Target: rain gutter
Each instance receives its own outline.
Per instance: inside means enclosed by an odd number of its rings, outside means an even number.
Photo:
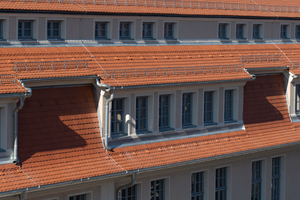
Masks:
[[[32,91],[31,88],[29,88],[25,87],[24,83],[20,81],[20,82],[22,85],[28,92],[24,92],[26,93],[20,98],[20,102],[19,106],[15,108],[14,113],[14,147],[13,158],[13,162],[14,164],[18,164],[19,160],[17,152],[18,148],[18,111],[22,108],[24,104],[25,98],[30,97],[32,95]]]
[[[119,187],[116,192],[116,200],[119,200],[123,197],[119,196],[121,195],[121,191],[124,189],[131,187],[135,184],[137,173],[133,173],[131,176],[131,182],[125,185]]]
[[[300,141],[299,141],[297,142],[296,142],[267,147],[256,149],[239,152],[223,155],[216,156],[207,158],[205,158],[178,163],[166,165],[147,168],[134,170],[130,171],[123,171],[118,173],[99,176],[88,178],[80,179],[72,181],[65,182],[52,184],[48,185],[44,185],[36,187],[27,188],[5,192],[0,193],[0,197],[6,197],[20,194],[25,191],[30,192],[30,191],[35,192],[40,191],[46,189],[52,189],[57,188],[61,186],[69,186],[91,181],[96,181],[115,178],[122,177],[134,174],[135,173],[139,173],[143,172],[145,173],[160,170],[172,168],[176,167],[180,167],[188,165],[206,162],[214,161],[223,159],[236,157],[241,156],[248,155],[256,153],[260,153],[279,149],[287,148],[291,148],[295,147],[300,146]]]
[[[90,76],[82,76],[66,77],[60,77],[46,78],[30,79],[21,79],[23,83],[30,82],[37,82],[44,81],[42,82],[53,81],[70,80],[87,79],[95,79],[100,77],[96,75],[92,75]]]

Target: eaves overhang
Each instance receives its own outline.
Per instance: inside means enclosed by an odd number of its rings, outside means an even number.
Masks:
[[[7,93],[5,94],[0,94],[0,99],[7,99],[18,98],[26,96],[26,93]]]
[[[87,182],[101,181],[113,178],[124,177],[130,175],[134,173],[146,173],[151,172],[178,167],[182,167],[188,165],[198,164],[199,163],[215,161],[223,159],[231,158],[248,155],[258,153],[266,153],[271,151],[280,150],[298,147],[300,146],[300,141],[296,142],[261,148],[244,151],[228,154],[194,160],[171,164],[147,168],[121,172],[117,173],[98,176],[94,177],[86,178],[70,181],[40,186],[27,188],[0,193],[0,197],[7,197],[21,194],[23,192],[38,192],[42,190],[50,189],[54,189],[60,187],[81,184]]]

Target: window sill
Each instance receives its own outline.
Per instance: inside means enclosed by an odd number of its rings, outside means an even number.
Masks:
[[[3,153],[7,152],[6,151],[0,148],[0,154]]]
[[[229,120],[224,122],[226,123],[224,124],[231,124],[238,123],[238,121],[236,120]]]
[[[216,126],[219,124],[214,122],[210,122],[208,123],[204,123],[204,125],[205,127]]]
[[[136,134],[139,136],[146,135],[154,133],[153,132],[146,130],[142,131],[136,131]]]
[[[169,128],[161,128],[160,127],[159,132],[166,132],[173,131],[176,129],[172,128],[168,127]]]
[[[231,42],[231,39],[229,38],[219,38],[220,42]]]
[[[191,129],[198,128],[196,127],[198,126],[194,125],[190,124],[192,125],[182,125],[182,129]]]
[[[117,132],[119,133],[111,133],[111,138],[113,139],[117,139],[122,138],[128,136],[128,134],[121,132]]]

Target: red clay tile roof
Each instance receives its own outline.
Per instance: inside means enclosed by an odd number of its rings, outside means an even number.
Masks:
[[[92,87],[85,87],[38,89],[33,90],[33,96],[25,100],[25,104],[19,115],[19,147],[18,152],[22,169],[31,179],[26,176],[18,167],[12,164],[0,165],[0,192],[44,185],[121,172],[125,170],[132,170],[165,165],[222,155],[268,147],[300,141],[299,123],[291,123],[288,112],[282,75],[273,75],[271,76],[258,76],[256,80],[248,82],[244,88],[244,117],[245,131],[242,131],[163,142],[114,149],[110,154],[114,161],[108,155],[104,149],[101,142],[97,114]],[[116,161],[120,166],[116,165]]]
[[[131,13],[164,14],[189,15],[211,15],[244,16],[275,17],[300,17],[299,7],[293,8],[295,6],[300,6],[299,2],[294,0],[290,0],[282,2],[278,0],[274,1],[266,1],[260,0],[256,2],[263,6],[261,8],[251,1],[243,0],[220,0],[190,1],[186,0],[182,1],[174,1],[152,0],[145,1],[141,0],[95,0],[85,0],[85,4],[80,0],[73,0],[74,4],[69,0],[62,0],[61,3],[57,1],[52,1],[38,0],[36,2],[25,0],[25,2],[19,1],[2,0],[0,3],[0,8],[3,10],[11,10],[52,11],[75,12],[80,12],[84,13],[88,12],[95,13]],[[292,7],[287,8],[283,6],[292,6]],[[215,2],[220,2],[216,6]],[[200,10],[199,7],[199,1],[200,3]],[[234,3],[231,5],[228,3]],[[282,5],[282,8],[278,7]],[[223,3],[225,4],[223,8]]]
[[[7,94],[20,93],[24,93],[28,92],[21,84],[18,80],[17,80],[15,75],[6,74],[2,74],[1,76],[0,74],[0,94]]]

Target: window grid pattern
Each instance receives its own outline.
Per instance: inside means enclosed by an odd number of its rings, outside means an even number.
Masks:
[[[164,38],[166,39],[170,39],[174,38],[174,23],[165,23],[164,30]]]
[[[253,38],[257,39],[261,38],[260,33],[260,25],[258,24],[254,24],[253,27]]]
[[[0,39],[3,39],[3,20],[0,20]]]
[[[191,200],[203,200],[204,198],[204,172],[199,172],[197,173],[193,173],[191,178]]]
[[[262,174],[262,161],[254,161],[256,162],[252,162],[252,178],[251,195],[251,200],[261,200],[261,192]]]
[[[226,167],[222,168],[216,169],[216,173],[215,192],[215,200],[226,200],[227,198],[227,168]]]
[[[227,121],[232,121],[233,119],[233,90],[226,90],[225,93],[224,113],[224,120]]]
[[[242,24],[237,24],[236,27],[236,38],[241,38],[239,39],[244,38],[244,25]]]
[[[147,39],[152,38],[153,38],[153,23],[149,22],[145,23],[143,23],[143,30],[142,34],[143,38],[149,38]]]
[[[69,196],[69,200],[86,200],[87,199],[86,196],[88,195],[85,194],[81,194],[83,195],[78,195],[70,197]]]
[[[219,33],[218,34],[219,38],[227,38],[227,33],[226,35],[227,29],[227,24],[219,24]]]
[[[98,39],[106,39],[107,37],[107,22],[96,22],[95,25],[95,38]]]
[[[161,95],[159,98],[159,128],[161,129],[165,128],[169,128],[170,126],[170,95]]]
[[[300,38],[300,25],[296,25],[295,29],[296,31],[295,36],[296,38]]]
[[[281,158],[279,157],[277,157],[272,159],[272,191],[271,200],[280,200],[280,180],[281,162]]]
[[[48,21],[47,24],[47,38],[50,39],[60,39],[61,37],[61,22],[59,21]]]
[[[129,22],[121,22],[120,24],[120,28],[119,37],[122,39],[130,39],[131,29],[130,31],[131,27],[131,23]]]
[[[134,185],[134,186],[124,189],[121,192],[121,199],[118,200],[137,200],[137,185]]]
[[[115,133],[123,132],[124,130],[123,123],[124,125],[124,118],[123,113],[124,109],[124,99],[114,99],[112,102],[111,119],[111,130],[112,136]]]
[[[182,124],[183,126],[187,126],[192,125],[192,93],[185,93],[187,94],[183,94],[182,99]]]
[[[136,100],[136,131],[143,131],[147,130],[147,97],[138,97]]]
[[[281,38],[287,38],[288,37],[287,33],[288,25],[281,25]]]
[[[204,93],[204,123],[207,124],[213,123],[213,92],[211,91],[209,91]]]
[[[151,200],[165,200],[165,181],[166,180],[163,179],[159,180],[151,181]]]
[[[300,112],[300,85],[296,85],[296,107],[295,105],[296,109],[296,113],[299,114]]]
[[[19,21],[18,24],[18,35],[19,39],[32,39],[33,35],[32,36],[33,28],[33,24],[32,26],[33,22],[31,21]]]

